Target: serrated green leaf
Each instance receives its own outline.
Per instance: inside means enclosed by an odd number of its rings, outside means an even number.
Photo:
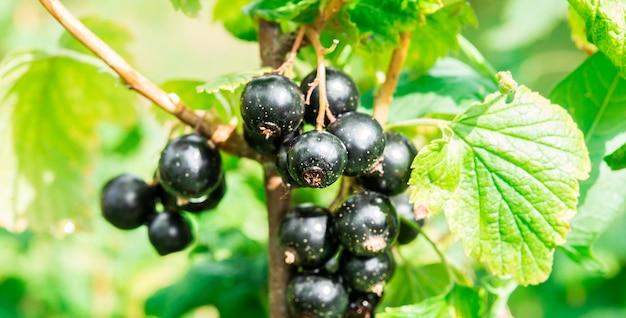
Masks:
[[[246,41],[257,41],[257,27],[256,25],[250,16],[244,13],[243,8],[250,3],[250,0],[217,0],[213,8],[213,21],[222,21],[223,25],[231,34],[240,39]]]
[[[551,99],[568,110],[585,135],[585,141],[589,150],[592,168],[590,178],[580,183],[581,198],[578,213],[571,222],[572,229],[565,247],[568,255],[576,261],[585,264],[588,268],[596,270],[602,267],[593,257],[590,247],[597,238],[609,225],[611,220],[622,211],[623,199],[616,198],[614,202],[606,201],[605,196],[619,196],[620,187],[603,184],[599,184],[600,173],[604,170],[603,158],[607,155],[606,143],[626,129],[626,115],[623,110],[623,101],[626,96],[626,81],[621,76],[619,71],[603,53],[599,52],[589,58],[578,68],[558,85],[551,94]],[[612,177],[607,170],[603,179],[610,184],[622,182],[616,176]],[[593,188],[600,188],[610,193],[594,191],[596,197],[588,198]],[[594,203],[588,204],[588,199]]]
[[[201,85],[197,87],[198,92],[214,93],[223,90],[234,92],[238,88],[243,85],[244,85],[257,76],[270,72],[272,68],[265,67],[254,70],[234,73],[225,75],[208,81]]]
[[[453,190],[457,187],[462,168],[461,166],[462,146],[458,140],[448,140],[441,139],[435,140],[419,151],[411,166],[412,170],[409,183],[416,186],[410,196],[410,200],[414,203],[416,211],[425,216],[435,214],[441,212],[445,204],[449,199]]]
[[[122,26],[114,21],[106,20],[93,16],[87,17],[81,18],[81,22],[83,23],[93,32],[125,59],[128,61],[132,61],[132,55],[127,47],[133,39],[132,35]],[[64,31],[59,39],[59,46],[70,49],[85,54],[93,55],[94,54],[68,32]]]
[[[183,12],[183,14],[184,14],[190,17],[196,17],[201,9],[202,7],[200,0],[170,0],[175,10],[179,10]]]
[[[414,73],[424,73],[435,64],[438,58],[444,57],[448,55],[450,51],[458,48],[458,41],[457,37],[463,27],[470,25],[475,26],[477,23],[476,17],[469,3],[463,0],[447,2],[444,7],[431,14],[426,16],[425,23],[421,24],[414,30],[406,60],[405,61],[405,67],[411,68]]]
[[[589,42],[587,38],[585,22],[571,6],[568,9],[568,23],[570,27],[571,31],[571,36],[572,40],[577,47],[585,52],[590,55],[597,51],[597,47],[593,44]]]
[[[604,160],[607,164],[612,170],[620,170],[626,168],[626,144],[622,145],[622,146],[612,153],[604,158]]]
[[[622,73],[626,73],[626,8],[624,2],[612,0],[568,0],[571,6],[584,21],[588,40],[595,44],[600,51],[603,52]]]
[[[588,154],[582,134],[566,111],[521,85],[511,97],[496,93],[487,97],[484,103],[475,105],[459,116],[449,127],[453,134],[447,142],[437,141],[441,146],[427,148],[424,155],[418,155],[412,165],[420,170],[414,171],[410,182],[415,187],[412,198],[414,202],[429,202],[418,194],[427,194],[448,199],[443,206],[451,231],[459,238],[470,255],[485,263],[488,269],[496,275],[511,275],[515,281],[523,285],[540,283],[547,278],[551,270],[554,248],[564,243],[569,227],[567,221],[575,212],[578,194],[578,179],[587,179],[590,166]],[[459,173],[446,173],[458,169]]]
[[[5,141],[12,147],[10,151],[15,157],[15,172],[13,180],[5,180],[4,190],[12,193],[13,199],[12,204],[7,204],[2,212],[14,216],[15,223],[27,224],[32,230],[59,230],[62,222],[71,221],[78,227],[85,226],[91,215],[89,200],[94,189],[89,189],[86,184],[92,156],[97,147],[97,127],[99,122],[113,120],[123,125],[134,123],[136,116],[132,95],[112,73],[102,71],[103,64],[95,58],[67,50],[52,54],[39,51],[26,51],[9,54],[0,65],[0,114],[10,118],[10,135],[2,137],[13,139]],[[10,228],[16,224],[7,224]]]
[[[322,0],[255,0],[251,3],[243,8],[244,12],[254,17],[260,17],[270,21],[283,22],[297,21],[302,22],[312,22],[315,15],[310,13],[317,11]]]
[[[382,318],[413,318],[417,317],[424,318],[441,318],[448,317],[450,309],[448,299],[448,294],[444,294],[426,299],[417,304],[398,307],[391,307],[385,308],[385,311],[377,314],[376,316]]]
[[[415,118],[421,118],[428,114],[457,114],[465,109],[471,104],[484,100],[488,92],[494,92],[497,88],[492,80],[482,77],[467,65],[453,58],[446,58],[438,61],[432,69],[425,75],[413,80],[401,80],[396,89],[389,113],[388,123],[393,123]]]

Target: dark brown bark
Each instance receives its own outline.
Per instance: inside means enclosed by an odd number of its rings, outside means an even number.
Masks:
[[[271,318],[286,318],[290,317],[286,301],[285,292],[290,275],[288,266],[284,263],[284,256],[279,246],[277,232],[281,220],[290,207],[291,201],[290,196],[286,191],[272,161],[266,161],[263,165],[264,169],[266,204],[268,215],[269,236],[268,240],[269,258],[269,313]],[[286,53],[291,49],[290,37],[282,33],[277,23],[260,20],[258,36],[260,47],[260,55],[263,66],[269,66],[275,69],[279,68],[285,61]]]

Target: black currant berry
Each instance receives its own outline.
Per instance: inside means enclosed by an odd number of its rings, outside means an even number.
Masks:
[[[278,152],[276,155],[276,167],[279,174],[280,175],[284,185],[288,188],[297,187],[299,183],[295,181],[291,176],[288,165],[288,151],[292,143],[291,141],[287,143],[283,143],[280,147]]]
[[[357,87],[350,77],[338,69],[332,68],[326,68],[326,87],[328,106],[332,114],[336,116],[347,112],[356,111],[359,103],[359,93]],[[316,86],[311,93],[310,100],[310,104],[305,106],[304,120],[308,123],[315,125],[319,108],[319,87]],[[306,97],[311,86],[317,75],[317,70],[314,70],[303,79],[301,83],[300,88]],[[324,118],[326,126],[329,122],[327,117]]]
[[[320,267],[330,259],[336,252],[338,245],[332,232],[332,228],[330,210],[308,203],[299,205],[290,209],[281,221],[278,231],[279,242],[285,254],[285,261],[287,264],[312,268]]]
[[[171,253],[180,251],[187,247],[193,240],[193,235],[191,227],[188,221],[179,213],[166,211],[157,214],[148,224],[148,233],[150,242],[160,255],[166,255]]]
[[[385,137],[381,125],[371,116],[367,114],[355,112],[348,112],[337,117],[336,121],[327,126],[327,131],[338,137],[344,144],[347,150],[347,162],[344,174],[352,176],[363,173],[371,168],[382,156],[385,146]]]
[[[380,300],[381,296],[373,293],[364,293],[356,291],[352,291],[349,295],[349,303],[348,308],[344,315],[344,318],[373,318],[376,306]]]
[[[344,287],[337,277],[309,274],[299,274],[291,278],[288,284],[286,293],[289,309],[293,317],[319,318],[342,317],[348,305],[348,295]]]
[[[268,156],[277,154],[281,145],[290,140],[291,140],[302,132],[302,126],[286,135],[279,134],[281,135],[270,136],[262,134],[259,130],[252,130],[245,125],[243,127],[243,133],[244,139],[250,147],[259,153]]]
[[[299,185],[308,187],[321,188],[328,186],[335,182],[341,175],[346,165],[346,161],[347,155],[346,148],[339,138],[327,132],[311,130],[304,133],[296,137],[288,151],[287,158],[288,168],[291,176]]]
[[[304,112],[304,98],[297,85],[290,79],[281,75],[274,74],[260,76],[255,78],[247,84],[242,93],[240,104],[241,115],[245,125],[252,131],[256,130],[261,134],[268,137],[277,136],[275,137],[283,136],[298,128],[302,121]]]
[[[368,293],[372,293],[381,296],[386,283],[391,277],[395,268],[395,264],[391,252],[387,251],[379,255],[365,257],[361,256],[356,256],[349,253],[342,253],[340,264],[340,274],[343,279],[346,286],[353,290]]]
[[[162,152],[158,166],[158,176],[160,183],[166,191],[178,196],[189,198],[201,197],[217,187],[222,177],[222,163],[220,154],[218,150],[210,146],[207,139],[201,136],[194,134],[188,134],[176,138],[170,141]]]
[[[373,171],[363,174],[358,177],[359,182],[367,189],[389,195],[395,195],[404,192],[408,187],[408,183],[411,173],[411,165],[418,152],[413,143],[406,137],[399,133],[389,131],[385,133],[386,141],[382,159],[380,163],[382,165]]]
[[[424,223],[424,219],[416,220],[416,216],[413,209],[413,204],[409,202],[409,195],[405,193],[399,195],[391,197],[393,203],[399,216],[402,216],[421,227]],[[400,219],[400,224],[399,233],[397,239],[397,243],[401,245],[407,244],[411,242],[418,236],[419,232],[415,230],[410,226],[406,224],[404,220]]]
[[[222,176],[221,180],[216,188],[214,189],[205,197],[198,199],[191,198],[188,202],[180,207],[182,210],[194,213],[198,213],[209,210],[214,209],[220,202],[224,196],[227,188],[225,178],[226,177]]]
[[[128,174],[123,174],[108,181],[103,188],[101,193],[100,202],[103,217],[111,224],[120,229],[134,229],[145,223],[151,215],[155,213],[155,207],[156,193],[145,181],[136,176]]]
[[[334,214],[334,223],[337,236],[344,247],[353,254],[360,256],[371,256],[382,253],[388,249],[395,240],[398,234],[399,228],[397,213],[393,205],[388,197],[382,194],[370,191],[361,191],[346,197],[342,203],[337,209]]]

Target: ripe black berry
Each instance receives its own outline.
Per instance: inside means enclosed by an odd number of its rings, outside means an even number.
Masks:
[[[336,277],[310,274],[300,274],[293,277],[288,284],[286,293],[288,306],[293,317],[313,317],[320,318],[341,317],[348,305],[348,295],[345,289]]]
[[[148,233],[150,242],[160,255],[165,255],[182,250],[192,242],[193,238],[192,230],[189,223],[180,213],[171,212],[165,211],[157,214],[148,224]]]
[[[356,291],[352,291],[349,295],[349,303],[347,311],[344,314],[344,318],[374,318],[374,311],[380,300],[381,296],[373,293],[364,293]]]
[[[353,194],[345,198],[334,214],[334,222],[337,236],[344,247],[353,254],[360,256],[371,256],[382,253],[390,247],[397,237],[399,227],[397,214],[393,205],[388,197],[379,193],[368,191],[361,191]]]
[[[359,93],[357,87],[350,77],[338,69],[332,68],[326,68],[326,87],[328,106],[332,114],[336,116],[347,112],[356,111],[359,103]],[[305,106],[304,120],[308,123],[315,124],[319,108],[319,87],[315,87],[311,93],[310,100],[310,104]],[[304,95],[307,95],[311,86],[317,75],[317,70],[314,70],[302,80],[300,87]],[[329,122],[327,117],[324,118],[326,126]]]
[[[424,219],[416,220],[416,216],[413,209],[413,204],[409,202],[409,195],[405,193],[395,196],[390,198],[393,203],[399,216],[400,215],[421,227],[424,223]],[[399,233],[397,239],[397,243],[402,245],[407,244],[414,240],[418,236],[419,232],[415,230],[410,226],[405,223],[405,220],[400,219],[400,224]]]
[[[372,167],[379,159],[383,153],[385,146],[385,136],[379,123],[371,116],[367,114],[355,112],[351,112],[340,115],[333,123],[327,126],[327,131],[338,137],[344,144],[347,150],[347,162],[344,174],[353,176],[363,173]]]
[[[268,136],[283,136],[298,128],[303,119],[304,109],[304,97],[295,83],[290,79],[281,75],[274,74],[260,76],[255,78],[247,84],[242,93],[240,105],[241,115],[245,125],[252,131],[256,130],[263,135]]]
[[[311,130],[296,137],[288,151],[287,158],[288,168],[291,176],[299,185],[316,188],[322,188],[330,185],[336,181],[341,175],[346,165],[347,152],[345,147],[339,138],[327,132]]]
[[[286,263],[309,268],[313,268],[321,266],[333,256],[337,250],[338,244],[335,239],[332,229],[330,211],[322,207],[316,206],[312,204],[303,204],[290,209],[282,219],[278,230],[279,242],[284,251]]]
[[[408,183],[411,173],[411,165],[418,152],[413,143],[406,137],[400,133],[392,132],[385,132],[386,141],[380,168],[357,177],[361,184],[367,189],[389,195],[395,195],[404,192],[408,187]]]
[[[104,218],[110,223],[116,227],[122,229],[134,229],[145,223],[151,215],[155,213],[155,191],[147,185],[145,181],[138,177],[130,174],[123,174],[112,179],[106,183],[102,190],[100,200],[101,208]]]
[[[226,177],[222,176],[221,180],[216,188],[211,191],[205,198],[197,199],[191,198],[188,203],[187,203],[179,207],[183,210],[194,213],[198,213],[209,210],[213,209],[217,206],[224,196],[227,188],[225,178]]]
[[[190,198],[200,197],[217,187],[222,177],[222,164],[221,157],[218,150],[210,146],[207,139],[195,134],[188,134],[176,138],[170,141],[162,152],[158,166],[158,176],[160,183],[165,190],[178,196]]]
[[[391,252],[387,251],[379,255],[365,257],[353,255],[349,253],[343,253],[341,257],[340,266],[340,274],[346,285],[353,290],[368,293],[373,293],[381,297],[384,286],[391,277],[395,268],[395,264]]]
[[[293,139],[293,138],[301,133],[302,128],[301,126],[285,135],[284,134],[269,136],[271,135],[265,135],[260,131],[251,129],[244,125],[243,128],[243,133],[244,139],[250,147],[260,154],[267,155],[273,155],[277,154],[281,145]]]

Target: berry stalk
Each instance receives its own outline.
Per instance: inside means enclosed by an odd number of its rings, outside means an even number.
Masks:
[[[401,71],[403,65],[411,42],[412,32],[405,31],[400,33],[400,44],[393,52],[386,74],[385,80],[375,98],[374,105],[374,116],[384,128],[388,117],[389,109],[398,81]]]

